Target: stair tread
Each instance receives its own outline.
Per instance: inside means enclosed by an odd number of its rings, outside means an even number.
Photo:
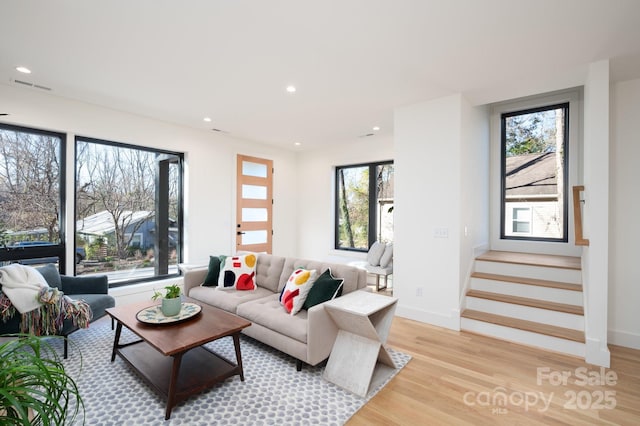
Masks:
[[[561,312],[578,315],[583,315],[584,311],[582,306],[559,303],[542,300],[509,295],[471,289],[467,291],[467,297],[473,297],[520,305],[543,309],[551,310]]]
[[[537,266],[577,270],[581,270],[581,257],[554,255],[538,254],[502,251],[490,250],[475,258],[477,260],[484,261],[508,263]]]
[[[525,320],[503,316],[475,310],[466,309],[461,313],[461,317],[471,319],[522,330],[546,335],[584,343],[585,339],[584,332],[577,330],[571,329]]]
[[[524,284],[529,285],[561,289],[573,291],[582,291],[582,285],[578,284],[532,278],[505,275],[479,272],[473,272],[471,275],[472,278],[476,278],[499,281],[510,283]]]

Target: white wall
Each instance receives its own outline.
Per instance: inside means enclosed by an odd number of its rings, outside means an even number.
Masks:
[[[490,144],[489,111],[488,106],[472,107],[463,97],[462,102],[462,122],[461,155],[460,226],[460,282],[459,299],[463,296],[469,275],[474,263],[475,256],[488,248],[489,236],[489,161]]]
[[[334,250],[334,231],[335,211],[334,192],[335,166],[341,166],[378,161],[393,160],[393,138],[389,135],[376,135],[343,145],[338,149],[334,148],[298,153],[296,157],[297,171],[297,200],[290,205],[297,211],[298,227],[297,252],[301,258],[338,261],[340,257],[353,257],[357,259],[364,259],[362,255],[358,256],[350,252]]]
[[[460,191],[461,183],[461,142],[462,98],[459,94],[396,109],[394,121],[395,144],[394,275],[394,295],[399,298],[397,314],[401,316],[459,330],[460,237],[461,209]],[[447,230],[448,238],[434,238],[435,229]]]
[[[609,82],[609,61],[605,60],[590,64],[584,88],[584,175],[585,197],[583,226],[585,238],[590,239],[590,245],[583,250],[583,284],[586,302],[585,313],[586,362],[608,367],[610,362],[610,355],[607,345],[607,308],[609,264]]]
[[[638,267],[640,235],[640,227],[638,223],[640,204],[638,185],[640,181],[640,168],[638,164],[640,157],[640,144],[637,139],[640,134],[640,79],[615,84],[612,88],[611,101],[610,189],[609,230],[609,286],[608,333],[609,343],[640,349],[640,317],[637,310],[640,305],[640,271]]]
[[[274,240],[273,253],[288,255],[296,252],[296,210],[289,207],[295,203],[297,193],[296,178],[295,153],[254,142],[234,138],[209,131],[193,129],[67,99],[29,89],[0,84],[0,111],[11,114],[0,118],[1,122],[67,133],[68,154],[68,176],[73,176],[73,156],[74,136],[78,135],[119,142],[184,152],[186,160],[185,183],[185,262],[206,262],[210,254],[230,253],[235,247],[235,180],[236,154],[240,153],[274,160]],[[73,203],[67,203],[67,229],[73,229]],[[68,193],[73,194],[73,179],[69,179]],[[73,251],[72,245],[68,250]]]

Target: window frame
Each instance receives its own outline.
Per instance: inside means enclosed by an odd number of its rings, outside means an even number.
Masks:
[[[376,194],[376,167],[395,164],[393,160],[384,160],[382,161],[372,162],[335,166],[334,173],[334,249],[337,250],[363,253],[367,252],[377,238],[376,233],[369,231],[377,229],[378,212],[377,203],[377,196],[371,197],[371,194]],[[368,224],[367,233],[368,247],[364,249],[349,247],[339,247],[340,235],[339,229],[340,217],[340,190],[339,185],[340,179],[339,175],[341,169],[362,168],[367,166],[369,170],[368,195]]]
[[[515,240],[560,243],[567,243],[569,240],[569,199],[568,192],[570,175],[569,171],[570,163],[569,159],[570,151],[570,130],[571,101],[565,101],[563,102],[553,102],[530,108],[518,109],[500,113],[500,229],[499,238],[502,240]],[[506,235],[505,228],[507,220],[506,215],[506,147],[506,118],[551,110],[556,109],[564,109],[564,132],[563,139],[564,143],[563,168],[563,228],[563,238],[539,237],[535,237],[528,235]]]
[[[78,171],[77,156],[77,146],[79,142],[91,143],[119,148],[137,150],[163,155],[174,156],[178,158],[177,163],[179,167],[178,180],[178,235],[177,264],[181,263],[184,256],[184,180],[185,154],[182,152],[173,151],[145,146],[119,142],[79,135],[76,135],[74,139],[74,146],[76,154],[74,158],[74,176],[73,181],[74,185],[74,227],[73,231],[74,239],[74,247],[76,239],[77,207],[77,195],[78,184],[76,180]],[[109,288],[123,287],[140,283],[156,281],[180,276],[179,267],[176,273],[172,273],[157,275],[114,282],[109,282]],[[158,198],[158,186],[160,183],[156,174],[155,178],[156,192],[156,203]],[[74,263],[74,275],[76,267]]]
[[[54,257],[58,257],[58,269],[61,274],[65,274],[66,270],[66,166],[67,168],[66,155],[67,135],[66,133],[4,123],[0,123],[0,129],[46,136],[58,138],[60,140],[59,155],[58,199],[59,204],[58,209],[58,234],[59,244],[46,245],[26,246],[18,248],[5,247],[1,250],[0,257],[0,262],[8,261],[12,262],[22,260],[38,259]]]

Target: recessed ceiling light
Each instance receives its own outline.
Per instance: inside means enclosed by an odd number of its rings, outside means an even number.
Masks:
[[[210,117],[205,117],[204,116],[203,121],[207,122],[211,122],[212,121]]]
[[[16,67],[16,70],[22,73],[29,74],[31,73],[31,70],[23,66],[20,66]]]
[[[302,144],[299,142],[295,142],[294,144],[295,146],[299,146]]]
[[[296,91],[296,87],[292,85],[288,85],[290,86],[287,86],[286,91],[289,93],[295,93]]]
[[[373,131],[379,131],[380,129],[380,127],[378,126],[374,126],[373,129]]]

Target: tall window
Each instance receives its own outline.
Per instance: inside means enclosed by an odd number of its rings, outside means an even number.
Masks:
[[[393,161],[336,167],[336,186],[335,190],[336,198],[336,211],[335,248],[348,250],[365,251],[377,240],[383,242],[393,242],[393,213],[394,201],[393,182],[394,170]]]
[[[96,273],[107,274],[111,285],[177,274],[182,251],[182,154],[86,138],[76,137],[76,245],[83,247],[86,257],[76,268],[77,276]]]
[[[566,242],[568,238],[567,201],[567,182],[568,178],[567,161],[569,104],[565,103],[533,109],[501,114],[502,163],[502,198],[501,239],[522,239]]]
[[[65,135],[57,133],[15,126],[0,124],[0,247],[0,265],[15,262],[31,265],[54,263],[64,272],[65,262],[64,243],[62,239],[64,223],[63,217],[64,207],[64,163]]]

